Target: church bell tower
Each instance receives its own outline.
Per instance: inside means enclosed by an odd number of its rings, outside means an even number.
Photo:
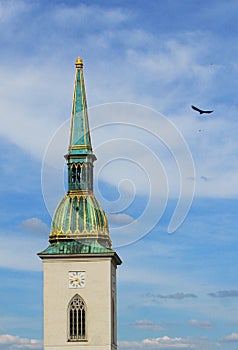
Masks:
[[[86,350],[115,350],[117,346],[116,267],[122,263],[117,253],[111,247],[111,242],[106,215],[94,195],[93,190],[93,164],[96,159],[92,149],[87,111],[87,106],[83,72],[83,63],[81,58],[77,58],[69,148],[66,157],[68,169],[68,191],[59,204],[53,216],[48,248],[38,254],[43,261],[44,281],[44,350],[71,350],[75,349]]]

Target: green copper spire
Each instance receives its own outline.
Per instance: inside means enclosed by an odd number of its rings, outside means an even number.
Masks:
[[[92,150],[88,119],[87,108],[86,94],[85,90],[83,72],[83,64],[82,60],[79,56],[76,61],[76,71],[75,78],[74,93],[72,113],[72,118],[70,139],[69,150],[69,154],[92,154]]]
[[[68,164],[68,191],[93,191],[93,163],[96,158],[93,153],[92,149],[89,126],[88,120],[86,96],[83,73],[83,64],[82,60],[79,56],[76,61],[76,70],[74,87],[73,108],[72,110],[71,127],[69,148],[66,157]]]
[[[83,73],[83,67],[82,58],[76,59],[76,70],[71,125],[70,140],[68,152],[65,157],[67,161],[68,171],[68,191],[59,204],[55,212],[53,217],[49,239],[51,245],[43,254],[58,254],[62,249],[62,254],[79,254],[87,252],[96,253],[110,251],[111,243],[107,219],[105,213],[98,202],[93,192],[93,162],[97,159],[93,153],[91,143],[87,111],[87,107]]]

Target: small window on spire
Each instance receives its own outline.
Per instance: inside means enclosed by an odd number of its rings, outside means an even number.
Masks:
[[[82,181],[85,182],[86,180],[86,167],[84,164],[82,167]]]
[[[81,168],[80,164],[78,164],[77,169],[77,180],[80,184],[81,178],[80,179],[81,174]]]
[[[73,164],[72,169],[72,183],[75,183],[76,181],[76,169],[75,164]]]

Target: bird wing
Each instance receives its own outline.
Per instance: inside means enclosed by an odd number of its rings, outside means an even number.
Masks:
[[[194,109],[194,110],[199,112],[201,114],[209,114],[213,112],[214,111],[206,110],[202,110],[198,108],[193,105],[191,105],[192,109]]]
[[[214,111],[207,110],[209,111],[203,111],[203,113],[209,114],[213,112]]]
[[[199,112],[200,113],[204,112],[202,110],[198,108],[193,105],[191,105],[192,109],[194,109],[194,110]]]

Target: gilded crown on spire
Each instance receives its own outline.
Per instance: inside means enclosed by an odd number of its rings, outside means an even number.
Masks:
[[[83,67],[83,61],[81,57],[79,57],[76,59],[75,66],[76,64],[76,68],[80,68]]]

